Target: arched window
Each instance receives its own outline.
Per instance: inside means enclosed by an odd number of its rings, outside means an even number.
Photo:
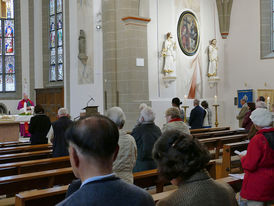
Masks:
[[[50,61],[49,78],[50,82],[61,81],[63,81],[63,0],[49,0],[49,41],[50,57]]]
[[[14,47],[15,43],[15,37],[14,8],[14,1],[12,0],[0,0],[1,4],[0,7],[0,91],[1,93],[10,92],[15,92],[16,90],[16,78],[15,74],[16,70],[15,65],[15,51]]]

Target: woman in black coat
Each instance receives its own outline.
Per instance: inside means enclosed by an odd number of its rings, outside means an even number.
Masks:
[[[50,120],[48,116],[44,114],[44,110],[42,106],[40,105],[36,105],[34,111],[35,112],[35,116],[32,117],[30,121],[30,124],[29,131],[31,134],[30,140],[32,145],[41,144],[47,144],[48,142],[48,141],[47,137],[46,137],[51,126],[51,124]]]

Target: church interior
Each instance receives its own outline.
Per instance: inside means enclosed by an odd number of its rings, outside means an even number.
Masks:
[[[260,97],[264,97],[266,108],[273,116],[274,94],[274,29],[274,0],[129,0],[0,0],[0,186],[0,205],[55,205],[64,199],[69,184],[74,178],[68,156],[53,160],[51,144],[30,145],[30,122],[37,110],[36,105],[40,105],[51,122],[57,121],[60,108],[65,108],[71,121],[75,122],[94,113],[108,116],[108,111],[113,107],[120,107],[125,115],[125,122],[121,127],[130,134],[135,127],[141,111],[139,106],[144,103],[152,109],[155,115],[155,124],[161,129],[167,122],[167,111],[172,105],[172,98],[178,97],[184,123],[190,127],[191,112],[195,107],[195,100],[206,101],[212,113],[210,129],[196,129],[191,126],[190,133],[208,147],[211,157],[206,169],[216,182],[226,181],[234,190],[238,201],[243,177],[233,180],[229,173],[242,174],[244,171],[238,159],[234,157],[234,151],[247,149],[248,142],[244,142],[241,148],[233,144],[246,140],[247,135],[239,124],[238,117],[245,103],[256,102]],[[149,178],[141,172],[133,173],[134,184],[149,191],[156,202],[169,195],[174,190],[174,186],[157,181],[158,173],[154,169]],[[43,177],[45,170],[49,171],[47,178]],[[26,176],[36,172],[35,177]],[[37,155],[32,159],[27,159],[31,155]],[[16,178],[9,182],[9,177]],[[26,185],[43,185],[31,187]]]

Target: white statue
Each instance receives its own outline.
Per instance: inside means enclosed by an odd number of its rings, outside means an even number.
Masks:
[[[216,39],[212,39],[210,44],[209,47],[208,52],[209,50],[209,62],[208,77],[217,77],[218,58],[218,48],[216,46]]]
[[[165,59],[164,64],[163,70],[165,74],[169,74],[173,72],[174,72],[175,68],[175,59],[176,61],[175,55],[176,43],[172,40],[172,36],[170,32],[166,34],[167,39],[165,40],[164,44],[164,48],[163,48],[161,53],[164,58]]]

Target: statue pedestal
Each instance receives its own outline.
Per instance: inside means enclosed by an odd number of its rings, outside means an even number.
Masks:
[[[165,76],[162,78],[165,86],[167,89],[170,85],[170,84],[176,80],[176,76]]]
[[[214,77],[209,77],[208,81],[209,83],[210,88],[213,88],[215,85],[217,88],[218,82],[219,84],[220,78],[217,76],[212,76]]]

